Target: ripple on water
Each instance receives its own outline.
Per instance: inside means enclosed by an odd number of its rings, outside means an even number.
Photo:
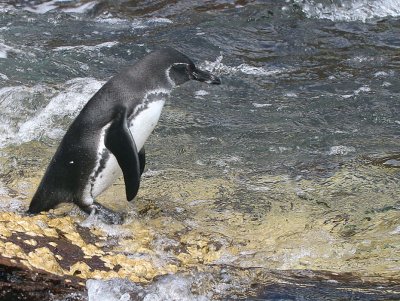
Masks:
[[[378,1],[369,5],[360,0],[350,1],[250,1],[239,6],[230,1],[142,1],[141,5],[99,0],[95,6],[92,1],[20,1],[17,8],[0,5],[0,55],[0,133],[1,211],[6,211],[3,235],[8,232],[11,224],[27,233],[32,218],[45,219],[46,215],[27,217],[18,215],[27,205],[59,140],[79,110],[104,81],[126,65],[159,46],[167,44],[183,50],[202,67],[221,76],[223,84],[217,87],[194,82],[177,88],[168,102],[159,124],[146,146],[149,170],[144,174],[135,207],[130,208],[125,200],[121,179],[98,199],[109,208],[131,214],[122,226],[106,226],[95,220],[86,220],[86,227],[75,226],[84,216],[69,209],[51,212],[48,223],[57,224],[67,219],[63,235],[80,239],[80,235],[102,233],[97,244],[84,249],[107,253],[108,275],[151,281],[147,285],[130,283],[120,279],[114,282],[88,280],[89,298],[160,300],[165,295],[182,300],[189,296],[194,300],[245,298],[245,291],[268,300],[285,299],[323,300],[321,295],[351,299],[357,291],[360,300],[378,299],[388,291],[377,290],[362,295],[362,281],[355,283],[356,288],[347,290],[357,275],[365,280],[398,282],[399,184],[399,155],[381,155],[398,151],[399,100],[398,61],[398,25],[395,8],[382,19],[379,10],[390,8],[393,1]],[[79,273],[83,277],[101,277],[102,273],[80,263],[66,266],[66,273]],[[279,269],[289,269],[288,274],[271,277]],[[153,276],[180,270],[178,274],[158,278]],[[36,266],[43,265],[43,258],[37,258]],[[373,152],[377,157],[363,158]],[[331,270],[328,275],[318,270]]]

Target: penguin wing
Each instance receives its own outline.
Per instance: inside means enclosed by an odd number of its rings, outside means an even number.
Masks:
[[[140,174],[142,174],[144,170],[146,161],[145,156],[145,150],[144,145],[141,150],[140,150],[138,154],[139,158],[140,166]]]
[[[137,194],[139,188],[141,171],[139,157],[136,145],[128,126],[127,121],[127,109],[123,107],[117,110],[116,116],[107,131],[105,139],[105,145],[110,152],[115,156],[120,167],[123,173],[126,191],[126,196],[128,201],[132,201]]]

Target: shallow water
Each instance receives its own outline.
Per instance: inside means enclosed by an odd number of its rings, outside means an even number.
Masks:
[[[121,181],[99,200],[108,206],[139,213],[135,220],[156,233],[149,248],[164,264],[178,259],[187,264],[186,271],[215,265],[272,270],[306,270],[351,273],[375,283],[399,282],[400,238],[400,118],[399,91],[400,2],[387,0],[373,1],[197,1],[87,1],[37,1],[0,3],[0,194],[2,211],[23,211],[67,127],[91,95],[126,64],[161,46],[170,45],[184,52],[202,67],[219,75],[224,83],[218,86],[189,83],[174,90],[157,127],[147,143],[148,168],[135,207],[126,209]],[[120,283],[128,295],[114,300],[156,300],[169,285],[175,286],[178,300],[206,300],[231,296],[247,291],[263,300],[323,300],[327,294],[336,299],[345,298],[329,286],[308,285],[296,278],[290,283],[316,288],[299,290],[266,285],[260,277],[226,272],[231,279],[211,286],[208,292],[193,292],[193,276],[176,275],[146,287]],[[247,290],[251,281],[265,285],[265,290]],[[206,271],[214,284],[224,273]],[[184,257],[178,250],[178,245],[190,246]],[[385,294],[368,292],[372,301]],[[398,291],[391,295],[385,299],[400,299]],[[94,282],[86,284],[91,297]],[[360,295],[353,300],[368,299]],[[136,252],[127,247],[123,252]]]

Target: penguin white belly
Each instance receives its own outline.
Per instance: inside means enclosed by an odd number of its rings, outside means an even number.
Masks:
[[[131,120],[129,124],[129,127],[136,145],[138,151],[141,150],[145,142],[148,138],[155,127],[160,117],[165,101],[165,99],[159,99],[159,100],[148,103],[144,109],[140,111],[140,113]]]
[[[116,157],[110,152],[109,152],[105,146],[104,141],[105,134],[107,127],[105,127],[102,132],[100,144],[98,148],[98,157],[96,167],[90,178],[90,194],[93,199],[100,194],[115,182],[115,180],[122,175],[122,171],[118,164]],[[155,127],[160,117],[165,101],[164,98],[147,104],[145,108],[140,111],[129,123],[129,127],[136,145],[138,152],[139,152]],[[95,172],[101,168],[100,172]]]
[[[94,198],[101,194],[105,190],[112,185],[115,181],[117,179],[122,175],[122,171],[117,162],[116,157],[112,154],[105,148],[105,152],[108,152],[108,158],[105,163],[104,167],[98,175],[90,182],[91,188],[91,193],[92,198]]]

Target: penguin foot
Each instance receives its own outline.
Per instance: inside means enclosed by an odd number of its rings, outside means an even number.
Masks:
[[[115,224],[119,225],[124,223],[125,219],[125,214],[119,213],[107,208],[100,204],[96,202],[95,201],[92,205],[83,207],[84,206],[80,207],[83,211],[89,214],[87,221],[99,220],[104,223],[109,224]]]

